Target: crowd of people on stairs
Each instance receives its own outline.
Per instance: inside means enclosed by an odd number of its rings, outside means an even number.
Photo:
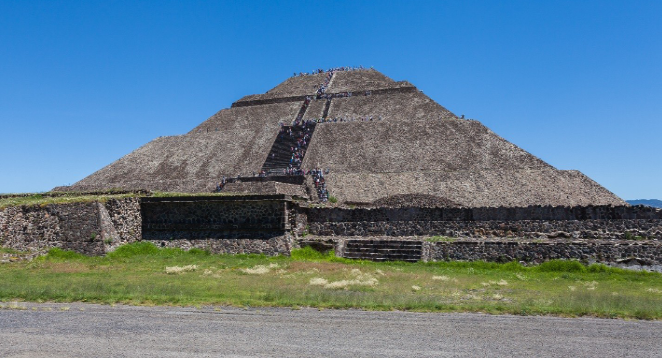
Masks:
[[[214,191],[218,192],[222,191],[225,186],[227,182],[227,180],[225,176],[223,176],[220,182],[218,182],[216,186],[216,190]]]
[[[289,163],[283,174],[288,175],[300,175],[299,171],[309,142],[311,137],[312,129],[309,124],[304,123],[300,126],[295,127],[295,131],[292,127],[281,127],[279,135],[283,140],[285,136],[289,136],[293,141],[294,145],[290,147],[290,158]]]
[[[383,118],[380,116],[375,117],[371,116],[366,116],[364,117],[332,117],[334,118],[329,117],[325,118],[309,119],[304,121],[303,123],[309,125],[311,124],[330,123],[353,122],[358,121],[364,122],[381,121]]]
[[[324,172],[321,168],[317,168],[310,171],[310,173],[312,176],[314,185],[317,191],[318,197],[321,202],[327,202],[329,197],[328,191],[326,185],[324,177]],[[326,172],[328,175],[328,170]]]
[[[310,72],[311,73],[305,72],[299,72],[297,75],[296,71],[293,75],[295,77],[299,77],[303,76],[312,75],[331,72],[344,71],[349,71],[362,70],[367,69],[362,66],[344,66],[340,67],[334,67],[326,70],[322,69],[317,69]]]
[[[307,171],[304,169],[294,167],[290,165],[287,169],[284,170],[284,175],[294,175],[299,176],[310,175],[312,176],[313,182],[318,198],[322,202],[327,202],[329,199],[329,193],[326,184],[324,175],[329,173],[329,169],[324,170],[320,168],[316,168]],[[227,179],[224,175],[219,183],[216,186],[215,192],[221,192],[227,184]],[[259,175],[254,172],[253,176],[265,177],[269,175],[264,171],[260,171]],[[237,179],[241,179],[241,176],[237,174]]]
[[[316,97],[317,99],[321,99],[325,94],[327,88],[333,76],[335,71],[328,71],[327,75],[323,84],[321,84],[316,93]]]

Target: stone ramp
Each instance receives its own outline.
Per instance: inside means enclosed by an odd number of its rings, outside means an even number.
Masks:
[[[395,261],[416,262],[421,260],[423,254],[422,250],[423,244],[421,241],[402,240],[381,240],[370,239],[366,240],[346,240],[343,252],[343,258],[358,259],[374,261]]]

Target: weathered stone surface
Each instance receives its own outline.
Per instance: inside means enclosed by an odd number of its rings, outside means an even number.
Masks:
[[[318,88],[330,78],[328,73],[292,77],[264,94],[248,96],[234,103],[232,108],[222,110],[185,135],[158,138],[70,187],[58,190],[92,190],[116,188],[187,192],[212,192],[221,177],[249,176],[260,171],[277,136],[280,123],[292,123],[300,112],[304,119],[315,119],[327,114],[327,118],[359,119],[372,117],[373,121],[332,122],[319,124],[311,138],[301,167],[305,169],[320,167],[332,170],[326,178],[326,187],[331,195],[343,202],[371,202],[385,197],[402,194],[421,194],[442,197],[464,206],[593,205],[623,205],[624,201],[579,172],[558,170],[495,134],[477,121],[460,119],[407,82],[396,82],[373,69],[333,73],[323,96],[316,96]],[[251,185],[249,189],[264,193],[264,185]],[[306,96],[313,98],[308,107],[303,106]]]
[[[43,252],[51,248],[57,247],[67,250],[72,250],[91,255],[98,255],[104,253],[104,245],[101,234],[102,230],[99,218],[99,208],[96,202],[90,203],[62,204],[51,204],[43,206],[26,206],[8,207],[0,212],[0,245],[17,250]]]
[[[318,235],[359,236],[408,236],[441,235],[455,237],[482,238],[508,237],[529,238],[620,239],[631,238],[662,239],[662,210],[640,206],[636,207],[594,206],[596,207],[540,207],[506,208],[365,208],[358,209],[338,208],[306,208],[307,224],[311,233]]]
[[[373,202],[371,206],[378,207],[405,207],[412,208],[410,207],[423,208],[442,208],[459,207],[460,205],[450,200],[433,195],[421,194],[399,194],[378,199]]]
[[[102,255],[124,244],[147,239],[159,246],[188,248],[195,247],[206,249],[216,253],[260,253],[272,255],[280,254],[289,255],[292,245],[292,239],[289,233],[290,223],[287,196],[280,195],[255,199],[218,197],[214,200],[187,197],[151,199],[137,198],[113,199],[103,203],[97,202],[69,204],[60,204],[10,207],[0,211],[0,246],[23,251],[44,252],[53,247],[71,250],[90,255]]]
[[[229,183],[224,187],[224,192],[231,193],[240,193],[263,194],[284,194],[294,196],[306,197],[308,196],[303,186],[294,184],[283,183],[272,181],[268,181],[264,182],[249,182]]]
[[[100,207],[101,222],[104,236],[106,232],[115,233],[103,238],[105,246],[105,252],[111,251],[121,245],[141,240],[142,236],[142,227],[140,207],[140,198],[127,198],[121,200],[113,199],[109,200]]]
[[[579,260],[585,263],[601,262],[605,264],[652,267],[662,265],[662,242],[654,240],[642,241],[614,240],[579,240],[545,239],[532,240],[509,238],[475,239],[469,238],[451,238],[436,242],[427,241],[425,236],[404,236],[400,237],[380,236],[365,237],[343,236],[313,236],[305,237],[305,241],[320,242],[334,242],[336,255],[341,257],[369,259],[377,258],[386,259],[390,256],[395,260],[408,259],[420,254],[420,259],[424,261],[473,261],[504,262],[517,261],[529,264],[535,264],[554,259]]]
[[[336,72],[333,77],[330,83],[327,92],[333,93],[338,92],[373,90],[387,88],[391,88],[401,85],[378,71],[370,69],[371,70],[343,72],[345,71]]]
[[[344,255],[348,240],[355,240],[351,247],[355,254],[365,251],[379,259],[419,259],[417,255],[378,243],[384,240],[424,242],[420,249],[420,259],[443,260],[447,259],[503,261],[515,260],[537,262],[557,258],[618,262],[635,258],[652,266],[662,262],[662,210],[640,206],[485,208],[415,208],[399,207],[354,209],[301,207],[284,194],[267,196],[139,198],[112,199],[104,203],[99,202],[8,207],[0,211],[0,245],[23,251],[42,252],[54,246],[93,255],[102,255],[122,244],[146,239],[159,246],[206,249],[216,253],[241,253],[288,254],[294,245],[315,245],[321,249],[329,248],[332,242],[338,255]],[[435,235],[455,237],[437,242],[428,242],[423,239]],[[294,238],[307,233],[315,234],[293,242]],[[366,240],[373,246],[361,248],[361,240]]]
[[[280,104],[234,108],[220,111],[185,136],[160,137],[77,183],[66,190],[84,191],[114,188],[137,189],[182,192],[212,192],[222,176],[250,175],[258,173],[277,134],[279,121],[291,121],[300,108],[300,103]]]
[[[583,205],[625,205],[623,201],[604,188],[577,171],[559,171],[552,168],[524,169],[492,170],[422,171],[383,173],[367,173],[362,171],[342,173],[337,173],[332,169],[325,177],[329,193],[343,202],[370,202],[381,198],[386,195],[419,194],[442,196],[466,207],[520,207],[532,205],[569,206]],[[332,162],[326,161],[329,167]],[[310,164],[316,163],[311,160]]]
[[[289,256],[293,245],[292,237],[288,235],[282,235],[269,238],[254,238],[232,239],[223,238],[193,239],[171,239],[163,240],[153,239],[145,240],[152,242],[156,245],[162,247],[170,247],[179,248],[187,250],[193,248],[208,250],[213,253],[232,254],[262,254],[271,256],[278,255],[284,255]]]
[[[480,260],[496,262],[522,261],[530,263],[539,263],[554,259],[574,259],[586,262],[618,263],[623,260],[631,261],[632,259],[643,262],[647,265],[659,265],[662,261],[662,244],[658,242],[609,241],[597,240],[585,240],[583,241],[551,241],[537,242],[515,241],[469,241],[439,242],[430,244],[430,261],[439,261],[456,260],[473,261]]]
[[[234,198],[229,197],[191,198],[193,197],[143,199],[141,204],[142,224],[142,239],[150,241],[160,246],[188,248],[196,247],[216,253],[260,253],[270,255],[282,254],[288,256],[292,246],[292,240],[289,233],[290,223],[288,216],[288,203],[285,196],[244,197]]]
[[[419,91],[410,91],[406,92],[397,92],[385,94],[353,95],[351,97],[339,98],[332,100],[329,111],[328,118],[334,118],[335,117],[349,119],[353,118],[356,119],[368,117],[373,117],[373,122],[380,117],[383,121],[408,122],[418,120],[429,120],[452,119],[457,118],[454,114]],[[414,123],[420,126],[425,123]],[[439,139],[429,139],[439,142]]]

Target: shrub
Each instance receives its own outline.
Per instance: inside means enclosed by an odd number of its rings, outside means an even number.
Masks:
[[[595,273],[609,272],[613,269],[603,264],[592,264],[587,267],[588,272]]]
[[[322,260],[326,260],[334,257],[334,254],[332,250],[327,253],[322,253],[316,250],[309,246],[299,249],[293,249],[291,252],[291,258],[296,260],[313,261]]]
[[[567,260],[552,260],[543,263],[537,266],[537,270],[541,272],[583,272],[587,269],[583,264],[577,261]]]
[[[205,250],[197,248],[191,248],[188,252],[189,254],[194,255],[204,256],[208,256],[211,254],[209,250]]]
[[[63,250],[59,248],[51,248],[45,257],[46,260],[75,260],[85,258],[85,255],[72,251],[67,250]]]
[[[150,242],[137,242],[121,246],[114,251],[106,255],[110,258],[127,258],[135,256],[148,255],[154,255],[159,253],[159,249],[155,245]]]
[[[337,203],[338,201],[338,199],[334,196],[329,196],[329,202],[333,203]]]

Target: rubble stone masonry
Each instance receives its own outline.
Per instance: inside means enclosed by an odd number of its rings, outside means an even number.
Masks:
[[[90,255],[102,255],[125,243],[147,240],[164,247],[199,248],[218,253],[241,253],[288,254],[295,243],[293,238],[309,233],[342,244],[343,240],[376,238],[417,240],[424,242],[425,260],[483,260],[494,261],[514,259],[537,262],[557,258],[611,261],[635,257],[657,264],[662,263],[662,210],[640,206],[534,207],[514,208],[356,208],[300,206],[287,195],[256,195],[252,196],[177,197],[173,198],[137,197],[96,202],[6,207],[0,211],[0,246],[23,251],[44,252],[50,248],[57,247]],[[454,238],[435,242],[426,239],[436,235]]]

